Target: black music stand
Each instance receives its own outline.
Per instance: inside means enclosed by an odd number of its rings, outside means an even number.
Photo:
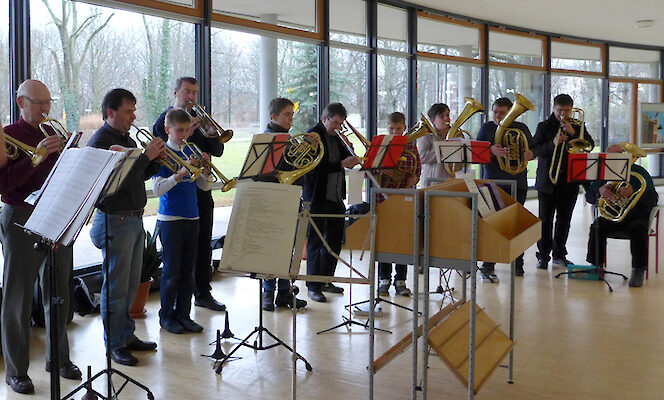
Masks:
[[[290,136],[288,133],[266,133],[254,135],[246,158],[240,173],[237,179],[251,179],[259,181],[268,181],[277,182],[276,176],[277,167],[283,168],[282,156],[283,152],[287,150]]]
[[[629,159],[625,160],[625,164],[619,162],[617,166],[607,164],[605,157],[600,153],[595,161],[588,164],[588,160],[584,157],[577,158],[572,155],[568,158],[568,181],[577,182],[588,182],[614,180],[629,180],[630,168]],[[601,263],[597,262],[600,258],[600,239],[599,224],[595,224],[595,260],[598,265],[593,265],[588,269],[582,269],[578,270],[561,272],[555,275],[555,279],[563,275],[569,275],[594,273],[598,276],[598,280],[605,282],[610,292],[613,292],[613,288],[605,278],[605,275],[615,275],[623,278],[624,281],[629,279],[624,274],[605,270],[606,259]],[[593,212],[594,222],[600,219],[597,206],[593,206]],[[607,172],[603,173],[605,169]]]
[[[490,162],[490,152],[489,146],[490,142],[480,141],[458,140],[452,139],[441,141],[435,149],[437,158],[439,163],[449,164],[460,163],[462,164],[464,174],[467,173],[468,164],[485,164]],[[453,148],[450,152],[445,151],[445,155],[442,149],[448,149]],[[483,153],[489,152],[487,155]],[[475,146],[472,145],[475,142]],[[481,146],[477,146],[481,143]]]

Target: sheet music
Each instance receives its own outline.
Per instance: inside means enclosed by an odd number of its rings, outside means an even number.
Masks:
[[[278,134],[272,133],[265,133],[263,134],[256,134],[252,137],[252,141],[246,158],[241,171],[239,175],[239,179],[255,177],[266,174],[272,173],[281,158],[281,155],[291,135],[282,133]]]
[[[73,222],[83,221],[95,203],[103,187],[99,182],[106,182],[117,163],[125,157],[125,153],[87,147],[82,149],[68,149],[60,157],[59,162],[47,181],[45,188],[31,216],[24,227],[54,242],[58,242],[65,245],[71,244],[80,226],[72,226]],[[64,238],[63,234],[71,227],[73,231],[68,233]]]
[[[346,171],[348,177],[347,194],[347,198],[348,204],[355,204],[360,203],[364,200],[362,198],[363,192],[363,186],[366,172],[354,169],[351,169]]]
[[[244,180],[238,183],[237,189],[220,264],[222,269],[255,273],[286,278],[290,276],[290,266],[297,224],[301,192],[301,186]]]
[[[120,163],[112,172],[112,174],[106,185],[105,195],[112,195],[118,190],[121,184],[133,167],[135,162],[143,153],[143,149],[133,148],[128,148],[122,151],[125,153],[124,162]]]

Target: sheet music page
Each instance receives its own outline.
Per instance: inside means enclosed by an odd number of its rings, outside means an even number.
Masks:
[[[286,278],[290,277],[290,266],[297,225],[301,192],[301,186],[244,180],[238,183],[220,265],[222,269],[248,272]]]
[[[125,155],[124,159],[125,161],[117,165],[108,181],[106,185],[105,194],[106,196],[114,194],[119,188],[121,184],[133,167],[136,161],[143,153],[143,149],[133,148],[128,148],[119,153],[124,153]]]
[[[124,157],[124,153],[120,153],[87,147],[82,149],[68,149],[61,156],[58,164],[51,176],[31,216],[24,227],[54,242],[60,241],[61,236],[80,212],[84,205],[88,205],[91,201],[94,207],[94,201],[90,200],[91,192],[105,174],[104,183],[115,166],[116,162]]]
[[[362,199],[363,193],[363,186],[366,172],[354,169],[350,169],[346,171],[348,177],[347,194],[347,198],[348,204],[355,204],[360,203],[364,200]]]

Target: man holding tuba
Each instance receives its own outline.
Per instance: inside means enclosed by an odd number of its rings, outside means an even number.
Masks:
[[[516,199],[519,203],[524,204],[528,188],[527,175],[527,169],[515,175],[501,169],[497,159],[508,156],[508,148],[503,146],[499,143],[495,143],[495,134],[499,124],[503,121],[513,105],[512,101],[509,98],[503,97],[495,100],[492,106],[493,120],[483,124],[477,136],[477,140],[482,141],[489,141],[491,144],[491,162],[483,165],[483,178],[490,179],[512,180],[516,181],[517,187]],[[483,280],[498,283],[498,278],[494,271],[495,263],[484,262],[481,271]],[[527,126],[523,123],[516,121],[506,121],[509,125],[504,128],[520,129],[526,137],[529,147],[533,142],[532,136]],[[516,260],[516,276],[523,276],[524,272],[523,267],[523,253]],[[533,153],[529,150],[525,150],[520,156],[527,162],[533,159]],[[509,193],[509,187],[500,187]]]
[[[50,324],[50,299],[48,274],[44,271],[47,255],[34,249],[36,238],[26,233],[19,225],[24,225],[32,213],[34,207],[24,202],[28,195],[41,187],[57,160],[62,141],[58,136],[52,135],[45,138],[39,126],[51,109],[52,99],[48,89],[41,81],[27,80],[18,87],[17,102],[20,109],[20,120],[5,127],[6,134],[27,145],[40,149],[46,148],[44,161],[35,167],[27,155],[21,151],[17,152],[17,157],[0,170],[0,189],[3,204],[0,216],[0,228],[4,259],[3,282],[3,297],[1,317],[2,327],[2,344],[6,374],[6,382],[15,392],[25,394],[34,392],[34,386],[28,374],[32,298],[36,281],[40,276],[47,331]],[[57,293],[64,300],[59,309],[58,321],[60,361],[61,365],[55,367],[62,377],[70,379],[81,379],[81,371],[70,361],[66,324],[70,301],[69,290],[69,280],[73,266],[73,246],[59,246],[55,252],[55,264],[57,277]],[[46,371],[52,368],[49,361],[51,342],[47,334],[46,351]]]
[[[194,271],[195,285],[194,289],[195,305],[217,311],[225,311],[225,305],[212,297],[210,283],[212,276],[212,254],[211,243],[213,222],[214,202],[212,196],[212,191],[207,191],[197,188],[197,193],[199,216],[199,224],[198,249]],[[153,135],[160,138],[167,142],[168,138],[165,129],[165,115],[172,108],[184,109],[190,111],[191,105],[196,102],[198,94],[198,84],[196,79],[192,77],[180,77],[175,81],[174,90],[174,106],[166,109],[158,118],[153,127]],[[209,160],[210,155],[220,157],[223,153],[224,148],[223,144],[218,138],[209,136],[202,131],[200,120],[193,117],[188,140],[198,146]]]
[[[588,244],[587,261],[593,265],[598,266],[604,265],[604,258],[606,251],[607,237],[613,232],[621,232],[629,235],[632,260],[632,268],[629,287],[642,287],[645,272],[648,267],[648,232],[651,209],[658,204],[658,196],[651,177],[645,169],[639,165],[632,163],[629,185],[618,186],[614,183],[608,183],[602,186],[597,182],[592,183],[586,194],[586,199],[593,204],[598,202],[597,193],[601,196],[602,200],[620,204],[620,199],[627,199],[636,193],[633,202],[624,204],[624,217],[612,220],[611,216],[604,215],[600,206],[599,216],[590,227]],[[623,146],[615,144],[607,148],[607,153],[620,153],[624,150]],[[643,151],[628,143],[626,149],[634,148],[638,151]],[[597,248],[598,238],[599,233],[599,248]]]
[[[567,163],[569,151],[568,144],[578,139],[587,143],[585,147],[593,148],[595,143],[588,133],[583,120],[572,119],[573,100],[568,94],[559,94],[554,99],[553,112],[547,120],[539,123],[533,140],[533,153],[539,159],[535,187],[538,191],[539,211],[539,217],[542,222],[542,228],[541,239],[537,242],[538,249],[537,256],[538,260],[537,269],[547,269],[551,253],[553,253],[553,264],[565,267],[573,263],[566,259],[567,252],[566,245],[573,211],[579,191],[579,183],[567,183]],[[557,177],[556,181],[552,181],[552,174]],[[554,213],[556,220],[554,229]],[[554,169],[554,175],[550,172]]]

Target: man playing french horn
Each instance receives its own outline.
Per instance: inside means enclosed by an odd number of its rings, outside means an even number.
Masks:
[[[519,114],[514,115],[511,122],[504,120],[513,106],[512,101],[506,97],[502,97],[495,100],[492,106],[493,120],[482,125],[478,134],[477,140],[482,141],[489,141],[491,144],[491,158],[490,163],[483,165],[483,178],[490,179],[512,180],[516,181],[517,187],[516,199],[519,203],[524,204],[528,188],[527,175],[527,169],[515,174],[505,171],[500,167],[499,158],[508,156],[509,149],[501,144],[495,142],[495,135],[499,125],[507,123],[506,129],[517,129],[523,132],[530,147],[533,142],[531,133],[526,125],[517,121],[513,121]],[[494,271],[495,263],[484,262],[481,268],[482,279],[490,282],[497,283],[498,278]],[[516,260],[516,276],[523,276],[524,272],[523,267],[523,253]],[[521,156],[526,163],[534,158],[532,151],[523,149]],[[509,193],[509,187],[500,186],[501,188]],[[512,115],[516,113],[509,113]]]
[[[589,152],[595,146],[592,138],[587,132],[583,119],[573,119],[571,115],[573,110],[573,100],[568,94],[559,94],[554,99],[553,112],[547,120],[539,123],[533,140],[533,151],[538,160],[536,183],[535,187],[538,192],[539,210],[539,217],[542,222],[542,228],[541,239],[537,242],[538,250],[537,255],[538,259],[537,268],[546,270],[552,253],[554,265],[565,267],[573,263],[566,259],[567,252],[566,245],[569,232],[572,214],[578,195],[579,183],[567,183],[567,161],[569,152],[577,152],[579,148]],[[556,220],[554,229],[554,213]]]
[[[632,163],[629,183],[619,184],[615,182],[604,184],[594,182],[587,191],[586,198],[590,203],[598,203],[599,211],[599,216],[590,227],[588,244],[587,261],[593,265],[598,266],[604,265],[605,260],[607,237],[616,232],[621,232],[629,236],[632,259],[632,270],[629,282],[630,287],[642,287],[645,272],[648,266],[648,232],[651,209],[658,204],[658,196],[651,177],[645,169],[639,165]],[[644,151],[630,143],[610,145],[606,153],[619,153],[626,151],[633,154],[633,163],[637,159],[644,156]],[[602,197],[597,199],[597,194]]]

